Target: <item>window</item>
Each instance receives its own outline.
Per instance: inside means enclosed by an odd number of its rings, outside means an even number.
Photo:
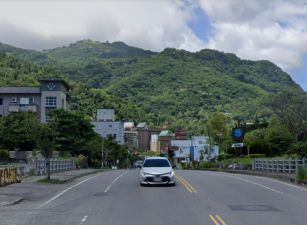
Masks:
[[[47,96],[46,99],[46,107],[56,107],[57,98],[53,96]]]
[[[170,167],[170,165],[168,161],[169,160],[163,159],[149,159],[145,160],[143,167]]]
[[[20,104],[23,105],[28,105],[29,103],[29,98],[21,97],[20,100]]]
[[[45,122],[50,122],[50,118],[51,119],[49,115],[46,115],[45,118]]]
[[[3,105],[3,99],[0,99],[0,105]]]
[[[12,97],[11,99],[11,103],[17,103],[17,97]]]
[[[29,99],[29,103],[32,104],[34,104],[34,97],[30,97]]]

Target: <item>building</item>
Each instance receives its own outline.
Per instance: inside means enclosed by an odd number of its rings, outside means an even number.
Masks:
[[[151,135],[155,134],[159,134],[160,133],[160,129],[148,128],[148,125],[144,122],[141,123],[139,123],[136,128],[138,137],[138,148],[142,150],[150,150],[151,139]]]
[[[114,111],[113,109],[98,109],[97,112],[96,121],[91,122],[94,126],[94,130],[98,133],[104,138],[105,138],[111,135],[116,141],[119,144],[124,144],[124,122],[122,121],[114,121],[115,116]]]
[[[191,140],[171,140],[171,149],[174,150],[174,159],[176,163],[185,163],[190,161],[190,151],[192,143]]]
[[[187,140],[188,138],[188,133],[186,131],[182,130],[179,130],[175,131],[175,140]]]
[[[134,122],[125,122],[124,125],[124,137],[125,143],[130,151],[137,149],[138,145],[138,141],[136,127],[135,129]]]
[[[98,109],[97,112],[97,121],[115,121],[115,113],[114,109]]]
[[[175,139],[174,138],[174,136],[170,131],[166,130],[162,130],[159,135],[158,138],[159,143],[160,153],[166,153],[171,145],[171,140]]]
[[[0,87],[0,116],[6,116],[12,112],[24,112],[31,111],[36,113],[41,122],[45,122],[48,121],[49,117],[48,113],[54,109],[68,109],[68,98],[69,86],[63,79],[59,78],[39,78],[40,86],[36,87]]]
[[[152,135],[151,135],[150,150],[151,151],[159,153],[160,152],[160,148],[158,138],[158,134],[154,134]]]
[[[209,161],[217,157],[219,152],[219,150],[218,146],[214,145],[209,145],[207,142],[207,137],[203,136],[191,136],[193,137],[189,140],[172,140],[171,143],[171,147],[174,151],[174,159],[176,163],[188,163],[192,161]]]

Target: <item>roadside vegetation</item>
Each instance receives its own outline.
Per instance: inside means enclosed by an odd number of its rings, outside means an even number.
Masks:
[[[290,76],[275,65],[267,61],[257,61],[242,60],[232,54],[207,49],[194,53],[169,48],[157,53],[131,47],[120,42],[112,43],[103,43],[86,40],[66,46],[41,52],[24,50],[0,43],[0,86],[38,86],[37,78],[44,75],[63,77],[71,87],[71,112],[55,110],[51,115],[52,119],[47,125],[41,125],[33,113],[14,113],[0,120],[0,160],[7,161],[9,152],[17,149],[38,153],[47,158],[54,156],[65,158],[74,157],[78,167],[85,166],[87,161],[90,167],[100,168],[102,163],[109,166],[113,165],[126,166],[128,157],[129,163],[152,153],[136,149],[134,154],[128,154],[126,146],[120,146],[111,138],[103,139],[93,131],[90,121],[97,108],[115,108],[117,119],[137,122],[146,121],[150,127],[161,127],[167,122],[171,131],[182,129],[188,131],[193,135],[205,135],[209,137],[209,144],[219,145],[221,155],[215,163],[228,163],[251,164],[252,155],[264,157],[307,158],[307,101],[305,92],[292,80]],[[243,148],[231,148],[233,141],[232,130],[239,122],[245,133]],[[202,167],[209,167],[210,164],[203,163]],[[105,151],[102,159],[101,148]]]

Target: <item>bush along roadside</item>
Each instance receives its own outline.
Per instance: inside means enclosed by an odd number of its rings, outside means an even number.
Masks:
[[[296,175],[296,178],[297,182],[305,184],[307,184],[307,168],[302,167],[298,167]]]

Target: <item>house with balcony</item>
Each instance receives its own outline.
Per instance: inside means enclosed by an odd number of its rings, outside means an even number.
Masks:
[[[40,86],[36,87],[0,87],[0,117],[8,115],[13,112],[26,112],[30,111],[36,113],[38,118],[42,122],[46,122],[49,118],[49,112],[55,109],[68,109],[68,99],[69,85],[61,78],[50,77],[46,78],[39,78]]]

